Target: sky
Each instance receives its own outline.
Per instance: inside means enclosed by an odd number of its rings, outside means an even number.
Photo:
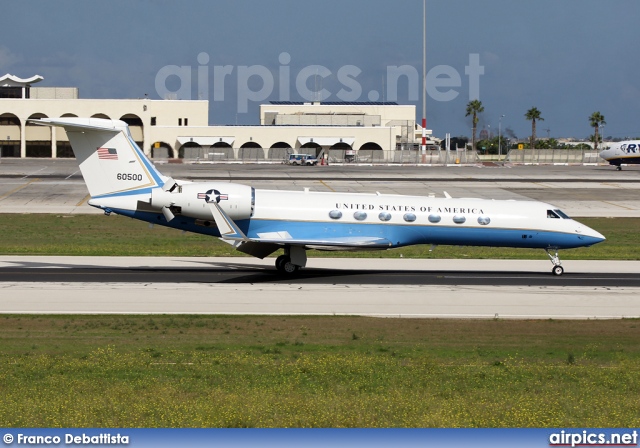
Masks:
[[[325,0],[318,2],[295,0],[152,0],[112,0],[107,2],[70,0],[31,0],[27,2],[3,2],[0,38],[0,75],[8,73],[25,78],[38,74],[45,78],[38,86],[79,86],[81,98],[150,98],[209,99],[209,124],[259,124],[259,104],[275,100],[306,101],[393,101],[416,105],[416,119],[422,118],[422,62],[423,0]],[[496,135],[499,130],[523,138],[531,133],[531,124],[523,117],[528,109],[537,106],[545,120],[538,125],[538,136],[587,138],[593,131],[587,118],[597,110],[605,116],[604,135],[615,137],[640,136],[640,122],[636,105],[640,103],[640,59],[638,55],[640,4],[639,0],[427,0],[427,126],[437,137],[471,135],[471,117],[465,117],[466,104],[477,97],[485,107],[478,125]]]

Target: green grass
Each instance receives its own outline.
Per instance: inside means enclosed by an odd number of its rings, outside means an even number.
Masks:
[[[0,214],[0,255],[74,255],[129,256],[245,256],[216,238],[179,231],[158,226],[151,228],[146,223],[119,216],[88,215]],[[607,241],[591,247],[562,251],[562,259],[640,260],[640,241],[632,230],[640,227],[640,218],[581,218],[581,222],[599,231],[607,237]],[[399,258],[484,258],[533,259],[545,257],[541,250],[438,246],[434,252],[429,252],[430,246],[420,245],[385,251],[363,252],[329,252],[311,251],[308,256]]]
[[[505,321],[378,319],[360,317],[186,316],[8,316],[0,316],[0,427],[522,427],[637,427],[640,423],[640,343],[640,322],[636,320],[600,321]],[[180,232],[116,216],[0,215],[0,253],[26,255],[125,255],[214,256],[239,255],[214,238]],[[609,240],[590,248],[562,251],[563,259],[638,259],[640,249],[632,231],[640,225],[639,219],[584,219],[580,220],[603,233]],[[541,251],[443,247],[430,254],[426,246],[365,254],[361,256],[507,258],[539,258]]]
[[[508,427],[636,427],[640,422],[640,384],[637,380],[640,369],[639,321],[635,320],[601,321],[480,321],[385,319],[357,317],[187,316],[0,316],[0,426],[7,427]]]

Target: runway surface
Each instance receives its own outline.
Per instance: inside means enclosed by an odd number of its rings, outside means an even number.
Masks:
[[[543,256],[537,261],[493,260],[468,260],[310,259],[308,267],[295,279],[276,273],[272,259],[231,258],[227,259],[56,257],[4,257],[0,257],[0,313],[215,313],[238,314],[346,314],[384,316],[499,318],[607,318],[640,317],[640,262],[564,261],[565,275],[557,278],[550,274],[551,264]],[[445,191],[455,197],[540,200],[554,204],[575,217],[640,217],[640,167],[630,167],[619,173],[609,166],[520,166],[505,164],[441,167],[409,166],[360,166],[292,167],[281,165],[211,165],[159,164],[160,171],[173,177],[196,181],[215,180],[249,183],[257,188],[353,192],[373,192],[443,196]],[[44,213],[69,214],[102,212],[87,205],[88,193],[74,160],[29,159],[0,161],[0,213]]]
[[[640,288],[640,277],[634,272],[569,272],[559,277],[551,275],[549,265],[537,271],[525,270],[526,264],[510,261],[510,267],[501,272],[484,270],[484,263],[495,263],[495,260],[477,260],[463,264],[468,267],[457,270],[442,270],[440,261],[434,262],[429,270],[411,269],[411,261],[407,261],[406,269],[395,270],[393,261],[379,261],[377,268],[353,268],[360,260],[329,260],[330,265],[350,265],[340,268],[306,268],[292,276],[280,273],[270,266],[258,265],[247,259],[238,260],[228,259],[223,262],[196,262],[200,266],[184,267],[177,266],[135,267],[98,266],[86,267],[73,263],[66,266],[54,263],[47,266],[46,262],[27,263],[14,267],[0,267],[0,282],[31,282],[36,283],[49,282],[72,283],[90,282],[101,283],[160,283],[239,284],[344,285],[348,286],[365,285],[414,285],[418,286],[433,285],[531,286],[634,287]],[[325,265],[328,261],[320,262]]]
[[[356,261],[349,259],[310,259],[310,268],[294,279],[284,277],[276,273],[269,260],[233,258],[4,257],[0,263],[0,286],[3,290],[0,308],[1,313],[168,313],[361,315],[386,317],[491,318],[568,318],[592,319],[640,317],[640,280],[636,279],[640,262],[566,261],[565,266],[569,272],[561,277],[551,276],[549,262],[518,260],[455,260],[365,259]]]

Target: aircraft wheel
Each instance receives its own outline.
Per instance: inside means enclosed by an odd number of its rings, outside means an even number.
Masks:
[[[298,271],[299,267],[291,262],[288,258],[282,265],[282,272],[286,274],[294,274]]]
[[[562,266],[558,265],[557,265],[553,267],[552,270],[553,275],[557,276],[561,276],[563,274],[564,270]]]
[[[287,274],[294,274],[299,270],[299,266],[292,263],[290,258],[286,255],[280,255],[276,260],[275,265],[277,270],[282,273]]]
[[[621,166],[617,166],[616,169],[616,170],[621,171],[622,169],[622,167]]]
[[[284,272],[284,263],[288,261],[290,262],[290,258],[285,255],[281,255],[276,259],[275,264],[275,266],[278,271],[283,272]]]

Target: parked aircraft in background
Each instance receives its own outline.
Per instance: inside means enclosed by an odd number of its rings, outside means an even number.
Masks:
[[[624,141],[615,143],[610,147],[599,152],[600,157],[607,161],[612,165],[616,166],[618,171],[622,169],[621,164],[640,164],[640,140],[632,140],[628,141]]]
[[[380,250],[418,244],[484,246],[545,249],[553,265],[552,274],[561,275],[563,271],[557,250],[594,245],[605,239],[600,233],[570,218],[556,207],[542,202],[528,201],[443,198],[395,195],[299,191],[260,190],[246,185],[224,182],[194,182],[175,180],[162,175],[147,158],[131,137],[128,126],[123,121],[89,118],[31,119],[36,124],[64,127],[91,196],[89,204],[103,210],[107,214],[114,213],[160,225],[222,238],[240,251],[262,259],[282,248],[284,253],[276,258],[275,265],[280,272],[292,274],[307,264],[307,250]]]

